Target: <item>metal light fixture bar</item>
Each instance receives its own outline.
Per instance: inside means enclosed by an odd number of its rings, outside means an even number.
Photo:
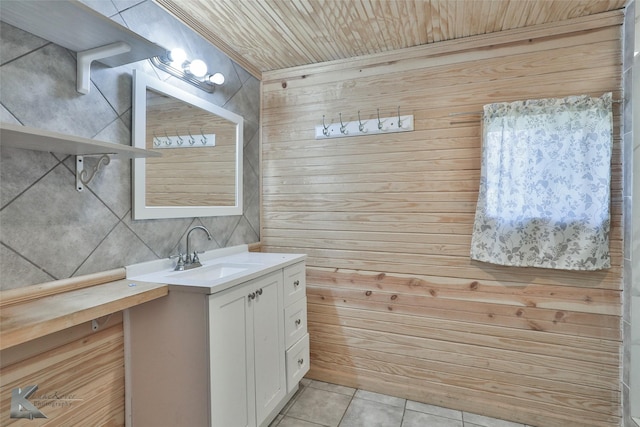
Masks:
[[[209,93],[213,93],[215,90],[215,83],[209,80],[214,76],[210,74],[205,75],[202,80],[192,74],[187,72],[183,69],[178,69],[171,65],[169,58],[156,56],[151,58],[151,63],[159,69],[168,73]],[[224,82],[224,77],[222,77],[222,82]],[[218,74],[222,75],[219,73],[215,73],[214,75]]]

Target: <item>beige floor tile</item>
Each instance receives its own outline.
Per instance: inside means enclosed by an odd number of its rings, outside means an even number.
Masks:
[[[483,427],[524,427],[524,424],[508,421],[498,419],[466,412],[463,412],[463,419],[466,426],[470,424],[473,425],[477,425]]]
[[[313,380],[312,380],[308,387],[310,387],[327,391],[333,392],[350,396],[353,396],[356,391],[356,389],[340,385],[334,384]]]
[[[401,426],[404,409],[403,407],[392,406],[369,400],[354,398],[348,408],[339,426],[342,427],[399,427]]]
[[[269,427],[277,427],[284,416],[280,414],[269,424]]]
[[[362,390],[357,390],[354,396],[355,398],[359,398],[376,402],[397,407],[404,408],[406,401],[406,399],[390,396],[373,392]]]
[[[322,425],[302,420],[296,419],[291,417],[285,416],[277,427],[322,427]]]
[[[405,410],[402,426],[403,427],[463,427],[462,421],[420,412],[409,410]]]
[[[434,415],[453,419],[462,421],[462,411],[450,409],[438,406],[408,400],[406,404],[406,409],[415,411]]]
[[[342,394],[323,390],[311,387],[306,387],[288,411],[286,416],[330,427],[336,427],[339,423],[348,407],[352,397]]]

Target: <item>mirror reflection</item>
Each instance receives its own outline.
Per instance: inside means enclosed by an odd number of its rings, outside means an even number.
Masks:
[[[134,160],[134,219],[235,215],[242,214],[242,118],[217,106],[142,73],[136,73],[134,88],[134,145],[162,153],[161,157]]]
[[[146,206],[234,206],[236,202],[235,195],[235,178],[236,174],[235,155],[236,124],[202,109],[152,90],[147,90],[146,127],[146,149],[161,152],[163,157],[148,158],[146,166]]]

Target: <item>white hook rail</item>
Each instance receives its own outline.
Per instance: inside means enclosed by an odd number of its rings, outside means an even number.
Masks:
[[[380,118],[376,117],[371,119],[363,120],[359,119],[355,121],[345,122],[342,121],[342,115],[340,115],[340,119],[338,123],[333,123],[326,125],[323,118],[323,124],[315,125],[315,139],[325,139],[379,134],[414,131],[414,120],[413,115],[396,116]]]
[[[153,135],[153,148],[157,149],[194,148],[213,147],[216,145],[216,141],[215,134],[202,134],[198,133],[194,135],[189,134],[187,135]]]

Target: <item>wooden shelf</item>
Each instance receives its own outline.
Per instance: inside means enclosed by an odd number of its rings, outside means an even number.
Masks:
[[[27,1],[7,1],[2,3],[2,21],[76,52],[81,52],[123,41],[131,47],[131,51],[97,60],[107,66],[114,67],[166,54],[166,49],[144,38],[125,27],[95,11],[89,7],[77,1],[69,0],[64,1],[31,0]]]
[[[96,319],[168,295],[168,286],[164,284],[141,282],[124,279],[48,296],[3,307],[0,326],[0,350],[15,346],[40,337]]]
[[[101,155],[105,154],[114,155],[123,158],[156,157],[162,154],[143,149],[119,144],[106,142],[48,131],[29,127],[5,123],[0,123],[0,138],[2,145],[25,149],[83,156],[84,155]]]
[[[96,60],[110,67],[114,67],[166,54],[166,49],[150,41],[76,0],[31,0],[27,1],[6,1],[2,3],[2,21],[76,52],[77,68],[77,92],[88,95],[91,87],[90,74],[91,63]]]

